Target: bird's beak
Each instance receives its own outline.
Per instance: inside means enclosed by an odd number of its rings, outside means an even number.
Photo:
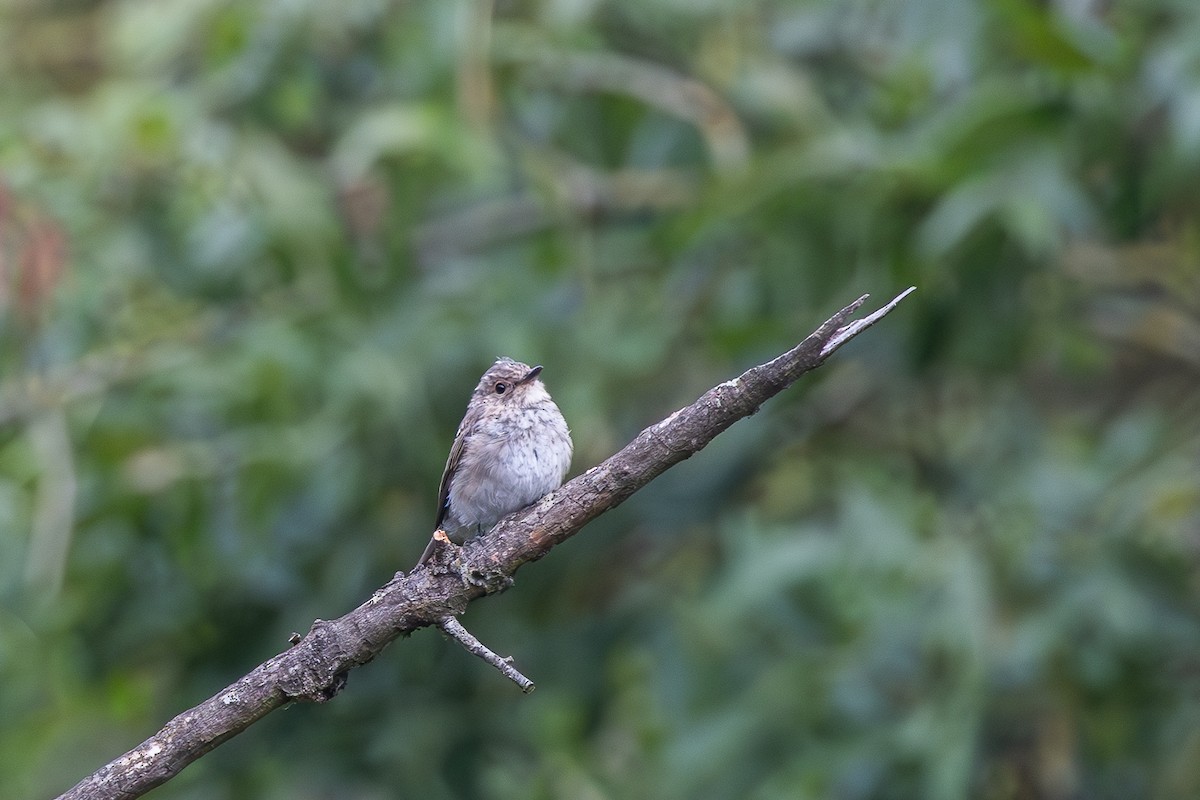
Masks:
[[[523,384],[527,383],[536,379],[541,372],[543,368],[540,364],[530,369],[526,375],[517,382]]]

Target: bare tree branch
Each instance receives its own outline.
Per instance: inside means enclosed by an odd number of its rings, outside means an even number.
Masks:
[[[504,519],[491,532],[458,548],[448,544],[438,550],[427,564],[407,575],[399,573],[362,605],[337,620],[316,620],[306,636],[212,697],[168,722],[160,731],[61,795],[59,800],[132,800],[173,777],[189,764],[272,711],[293,701],[327,702],[343,687],[348,671],[372,660],[397,637],[461,614],[472,600],[507,588],[520,565],[539,558],[602,513],[619,504],[671,466],[695,454],[736,421],[753,413],[767,400],[825,361],[836,349],[895,308],[911,289],[863,320],[847,322],[866,300],[865,295],[832,317],[794,349],[706,392],[695,402],[642,431],[627,447],[536,503]]]
[[[506,677],[513,681],[526,694],[531,693],[536,687],[532,681],[517,670],[513,664],[512,659],[499,656],[484,645],[475,637],[467,631],[455,617],[451,616],[441,620],[438,625],[445,633],[459,642],[469,652],[495,667]]]

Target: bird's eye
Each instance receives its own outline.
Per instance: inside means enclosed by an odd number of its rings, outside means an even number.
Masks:
[[[494,387],[497,394],[504,394],[508,387],[507,383],[501,382],[497,382]]]

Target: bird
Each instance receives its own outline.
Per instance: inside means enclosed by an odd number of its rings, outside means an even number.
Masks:
[[[567,423],[540,379],[543,366],[532,366],[501,356],[485,371],[470,398],[466,412],[458,428],[440,482],[435,527],[458,544],[487,530],[506,515],[532,504],[561,485],[569,469],[574,448]],[[436,539],[431,539],[417,565],[425,564],[434,551]]]

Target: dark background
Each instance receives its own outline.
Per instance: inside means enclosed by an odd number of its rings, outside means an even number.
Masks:
[[[574,429],[577,474],[698,393],[786,349],[862,292],[877,306],[911,284],[919,292],[813,375],[520,575],[513,591],[471,606],[465,624],[539,683],[529,697],[433,631],[421,631],[356,673],[334,703],[278,711],[151,794],[160,800],[460,798],[870,799],[1180,798],[1200,796],[1200,394],[1200,4],[1187,0],[446,1],[189,0],[9,2],[0,21],[0,797],[40,799],[61,791],[286,646],[287,634],[351,609],[423,550],[445,455],[476,378],[498,354],[545,365],[544,378]]]

